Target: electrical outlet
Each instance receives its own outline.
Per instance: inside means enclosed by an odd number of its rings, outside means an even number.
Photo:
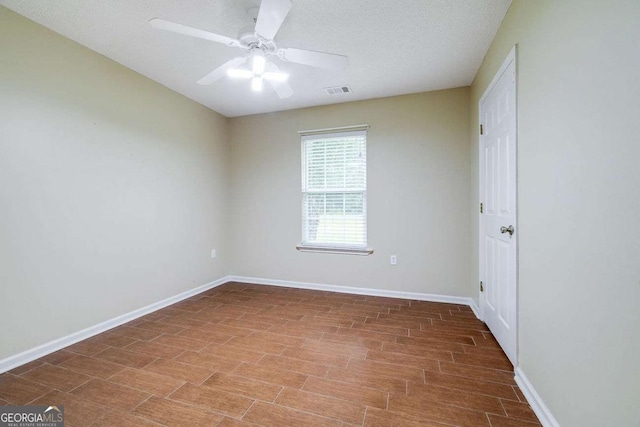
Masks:
[[[211,258],[214,259],[218,256],[217,255],[216,249],[212,249],[211,252]]]
[[[391,255],[390,258],[390,264],[393,265],[397,265],[397,255]]]

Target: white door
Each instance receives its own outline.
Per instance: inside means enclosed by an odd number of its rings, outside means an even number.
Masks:
[[[518,230],[516,221],[516,71],[515,46],[480,100],[480,151],[479,155],[480,185],[480,273],[481,286],[480,301],[481,316],[514,366],[517,366],[517,244]]]

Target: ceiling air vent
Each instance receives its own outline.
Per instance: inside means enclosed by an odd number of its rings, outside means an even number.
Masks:
[[[330,95],[341,94],[352,93],[352,90],[347,86],[338,86],[336,87],[329,87],[324,89],[326,93]]]

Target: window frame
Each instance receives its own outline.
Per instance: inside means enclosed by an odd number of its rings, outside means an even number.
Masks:
[[[301,161],[301,176],[302,180],[301,197],[301,243],[296,246],[297,250],[304,252],[328,253],[357,255],[369,255],[373,253],[373,249],[368,246],[368,224],[367,197],[368,187],[366,177],[368,167],[366,157],[368,133],[369,125],[358,125],[345,127],[312,130],[298,132],[300,137]],[[305,242],[305,220],[308,214],[304,211],[305,201],[305,195],[312,194],[323,194],[340,193],[344,194],[353,192],[346,188],[341,191],[337,191],[329,189],[325,191],[313,190],[306,189],[307,169],[307,161],[305,149],[305,142],[313,138],[334,137],[341,134],[348,136],[352,134],[364,132],[365,144],[365,184],[363,190],[356,190],[352,193],[357,193],[362,194],[363,200],[363,209],[365,233],[364,232],[365,245],[350,244],[326,243],[313,243]]]

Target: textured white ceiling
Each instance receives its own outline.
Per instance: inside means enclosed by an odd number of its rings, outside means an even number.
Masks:
[[[279,99],[269,86],[261,93],[252,92],[248,81],[223,79],[210,86],[197,85],[196,81],[223,63],[243,53],[240,49],[152,28],[147,20],[157,17],[236,38],[240,28],[254,23],[247,10],[260,4],[258,0],[0,0],[1,4],[228,117],[466,86],[470,84],[512,0],[292,0],[293,7],[275,39],[278,47],[294,47],[347,55],[351,64],[345,71],[335,72],[274,60],[281,70],[290,74],[289,82],[295,93],[288,99]],[[326,95],[324,87],[345,85],[351,86],[352,94]]]

